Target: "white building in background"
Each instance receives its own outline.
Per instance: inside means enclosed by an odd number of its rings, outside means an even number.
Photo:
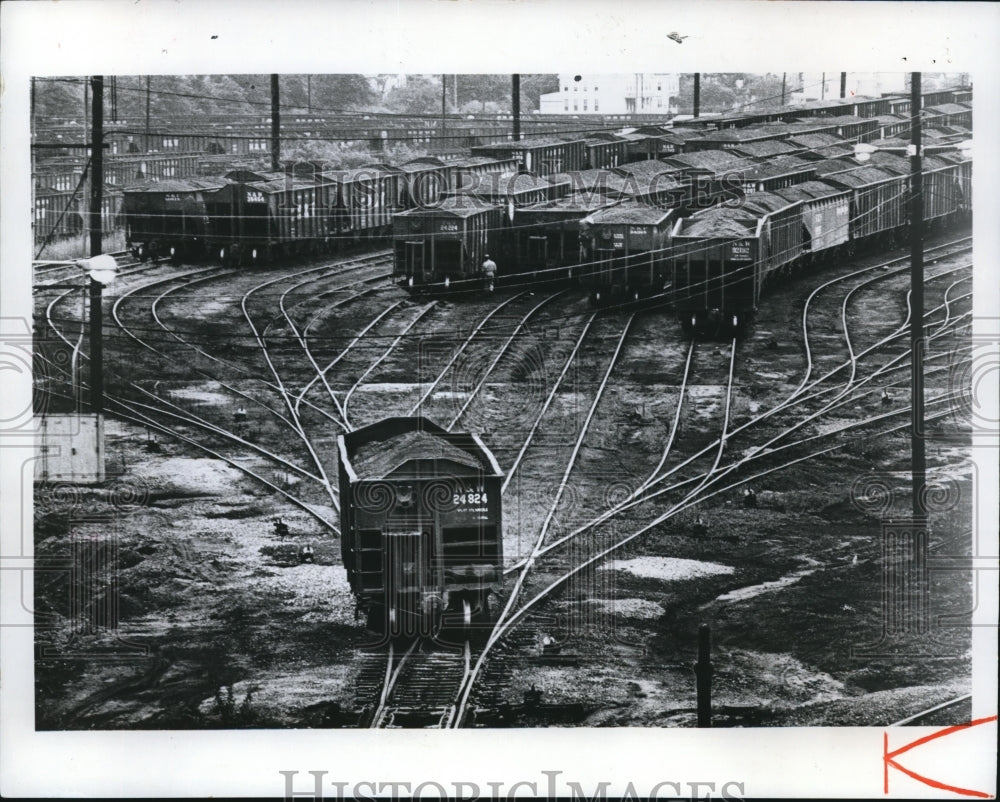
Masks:
[[[845,97],[855,96],[876,97],[892,93],[901,94],[906,91],[906,72],[859,73],[847,72],[846,77]],[[840,97],[840,72],[797,73],[800,91],[792,92],[789,96],[791,104],[815,100],[832,100]]]
[[[667,114],[676,112],[680,78],[680,74],[643,74],[587,75],[559,74],[559,91],[540,95],[540,114]]]

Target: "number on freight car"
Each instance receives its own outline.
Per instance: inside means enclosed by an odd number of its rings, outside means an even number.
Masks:
[[[168,202],[181,202],[181,196],[176,193],[167,193],[164,199]]]
[[[730,244],[730,258],[734,260],[752,260],[751,251],[751,244],[747,241],[740,241]]]
[[[459,232],[459,227],[458,223],[450,222],[442,222],[439,227],[439,230],[443,232]]]
[[[469,492],[459,494],[457,493],[453,495],[453,504],[455,507],[464,506],[483,505],[488,503],[487,493],[483,492]]]
[[[248,191],[246,194],[246,203],[264,203],[264,196],[262,192],[258,191]]]

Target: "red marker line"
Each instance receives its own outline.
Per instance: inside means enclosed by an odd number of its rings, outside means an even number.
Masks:
[[[930,787],[953,792],[961,795],[980,798],[989,798],[993,795],[988,793],[946,784],[921,775],[899,764],[893,758],[927,742],[979,725],[998,720],[997,714],[989,717],[974,720],[964,724],[952,726],[918,739],[891,752],[888,749],[888,731],[883,731],[884,794],[889,795],[889,765]]]

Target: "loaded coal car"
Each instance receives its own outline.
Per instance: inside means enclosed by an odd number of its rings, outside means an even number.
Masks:
[[[605,180],[608,187],[614,190],[614,194],[620,199],[656,206],[665,209],[685,209],[690,206],[692,199],[692,183],[675,168],[669,166],[658,160],[644,160],[623,165],[606,175]]]
[[[463,195],[445,197],[430,208],[418,208],[398,213],[393,217],[394,282],[415,291],[443,290],[475,287],[487,254],[497,257],[500,252],[500,240],[505,214],[502,206],[483,202]],[[501,264],[501,276],[505,267]]]
[[[669,276],[671,266],[668,250],[671,228],[678,215],[678,209],[663,209],[642,203],[625,202],[590,214],[581,221],[580,241],[584,257],[578,275],[580,284],[588,290],[591,304],[595,306],[618,301],[634,300],[661,292]]]
[[[645,161],[658,158],[678,152],[683,148],[683,140],[676,135],[672,135],[670,130],[659,126],[643,126],[628,131],[620,135],[625,144],[625,162]]]
[[[966,181],[962,165],[951,160],[939,156],[924,156],[922,163],[922,191],[924,220],[932,231],[936,228],[948,228],[960,220],[970,198],[965,195],[963,187]]]
[[[514,259],[520,273],[528,273],[533,281],[539,279],[544,280],[573,279],[584,259],[580,234],[580,220],[595,212],[609,207],[619,202],[600,192],[581,192],[555,200],[551,200],[515,209],[512,232]]]
[[[584,138],[566,141],[550,137],[534,137],[528,139],[485,145],[475,146],[469,149],[473,155],[493,157],[499,159],[515,159],[520,170],[543,176],[555,173],[584,169],[587,156]]]
[[[404,175],[403,206],[407,208],[421,208],[433,204],[444,191],[452,188],[454,168],[435,156],[424,156],[399,165]]]
[[[582,165],[584,169],[606,169],[613,168],[626,161],[626,140],[620,135],[607,132],[595,132],[587,135],[584,141],[585,157]]]
[[[735,334],[747,324],[757,310],[765,284],[799,260],[803,252],[801,201],[791,202],[771,193],[755,193],[739,208],[719,207],[702,211],[675,223],[672,233],[673,269],[672,284],[675,310],[685,332]]]
[[[742,168],[737,174],[741,178],[743,192],[748,195],[757,192],[769,192],[813,179],[815,175],[814,163],[789,155],[777,155],[757,164]]]
[[[449,432],[423,417],[398,417],[386,419],[337,437],[343,563],[360,612],[366,613],[370,627],[390,638],[438,635],[444,625],[454,624],[468,628],[476,618],[488,617],[489,597],[502,580],[502,547],[501,472],[494,457],[475,434]]]
[[[340,238],[368,239],[386,236],[392,229],[392,216],[404,206],[406,175],[400,168],[382,164],[370,164],[358,168],[339,171],[329,171],[322,174],[323,181],[331,183],[334,189],[331,195],[331,223],[334,235]]]
[[[488,203],[507,206],[507,221],[512,221],[514,209],[523,206],[564,197],[570,192],[571,186],[568,178],[561,178],[551,175],[544,177],[522,172],[501,174],[493,173],[472,177],[461,186],[442,194],[447,197],[468,196],[472,202]]]
[[[451,183],[448,189],[459,190],[473,186],[479,176],[516,172],[518,168],[518,160],[512,157],[497,158],[482,156],[473,156],[447,162],[451,175]]]
[[[739,150],[745,146],[763,142],[780,140],[789,136],[785,124],[773,124],[727,128],[712,132],[705,133],[699,140],[695,140],[688,148],[688,152],[699,150]]]
[[[789,202],[801,201],[803,249],[803,264],[816,264],[827,262],[847,252],[850,245],[850,191],[837,188],[821,181],[809,181],[773,191]]]
[[[742,143],[727,149],[735,155],[753,158],[762,160],[781,155],[799,155],[805,149],[792,143],[788,140],[774,139],[766,139],[764,140]]]
[[[676,170],[678,178],[690,184],[689,208],[694,209],[708,208],[722,202],[737,200],[743,196],[741,170],[751,169],[757,164],[753,159],[738,156],[731,151],[713,150],[703,150],[694,152],[678,154],[663,159],[665,163]]]
[[[139,259],[154,258],[160,255],[168,255],[180,258],[196,259],[209,256],[212,243],[210,220],[206,201],[226,185],[221,179],[188,178],[148,182],[127,188],[124,192],[123,205],[126,245]]]
[[[852,248],[875,247],[879,248],[891,246],[905,234],[909,218],[908,176],[882,167],[858,167],[854,169],[828,174],[823,180],[835,186],[852,190],[852,200],[850,213]]]
[[[225,184],[218,191],[204,196],[211,229],[213,249],[221,262],[232,264],[250,264],[269,261],[282,256],[315,254],[329,245],[332,234],[330,219],[331,194],[334,188],[330,182],[283,173],[261,173],[245,170],[233,170],[225,176]]]

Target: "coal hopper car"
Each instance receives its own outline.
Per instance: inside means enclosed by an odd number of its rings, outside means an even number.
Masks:
[[[475,434],[449,432],[421,416],[389,418],[337,437],[343,562],[359,609],[368,616],[369,627],[390,638],[438,636],[444,626],[466,628],[488,614],[488,598],[502,580],[501,472],[492,454]]]

